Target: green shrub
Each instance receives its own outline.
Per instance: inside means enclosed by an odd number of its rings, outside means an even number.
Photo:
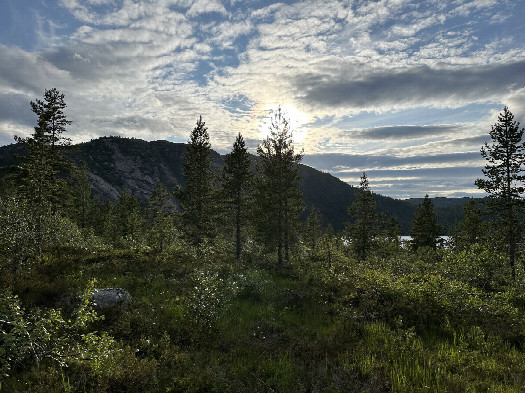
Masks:
[[[97,367],[101,359],[109,354],[113,341],[109,336],[88,330],[89,326],[100,318],[93,309],[89,301],[94,282],[92,282],[83,295],[79,305],[69,318],[64,318],[60,310],[35,308],[27,310],[23,309],[18,298],[5,291],[0,295],[0,325],[1,330],[0,363],[1,377],[8,377],[14,367],[33,365],[34,369],[38,371],[42,362],[47,360],[62,366],[74,361],[86,361]]]

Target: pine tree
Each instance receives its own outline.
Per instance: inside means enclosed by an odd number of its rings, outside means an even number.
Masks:
[[[215,198],[215,190],[213,174],[211,167],[212,160],[211,153],[211,146],[208,133],[201,116],[190,136],[190,140],[186,147],[183,157],[183,161],[184,167],[183,174],[186,184],[185,190],[177,193],[183,210],[183,218],[185,225],[186,234],[194,244],[198,245],[205,237],[212,237],[215,233],[214,223],[215,209],[214,196]]]
[[[253,175],[250,169],[250,158],[242,135],[239,133],[234,143],[232,151],[226,155],[222,175],[222,184],[224,196],[224,200],[227,207],[234,219],[236,246],[236,258],[240,259],[242,248],[242,230],[243,224],[246,214],[245,210],[252,187],[253,183]]]
[[[522,140],[525,129],[519,127],[519,122],[514,121],[513,115],[506,106],[498,117],[498,122],[492,126],[490,136],[493,142],[490,146],[487,142],[481,149],[481,154],[488,162],[482,172],[488,179],[478,179],[474,182],[479,188],[485,190],[489,195],[486,205],[489,213],[495,213],[500,224],[503,237],[507,245],[509,264],[512,270],[512,276],[515,280],[515,262],[518,251],[518,243],[521,237],[522,222],[519,218],[524,206],[522,195],[525,191],[524,184],[525,178],[523,165],[525,160],[525,144]]]
[[[346,231],[351,243],[352,249],[360,260],[365,260],[374,246],[380,233],[382,222],[382,215],[375,210],[377,204],[371,191],[366,173],[363,173],[360,182],[360,186],[357,192],[356,199],[348,209],[348,214],[354,218],[354,222],[346,225]]]
[[[300,213],[305,207],[299,187],[298,165],[302,158],[302,154],[295,154],[292,139],[292,133],[287,120],[279,107],[272,117],[270,127],[270,135],[258,146],[257,151],[259,158],[256,165],[258,175],[255,191],[255,217],[258,230],[269,246],[277,248],[278,260],[278,268],[283,268],[283,259],[289,261],[290,248],[295,237],[297,229],[300,225]]]
[[[413,250],[417,250],[420,247],[429,247],[435,250],[441,230],[440,226],[437,223],[437,215],[431,200],[427,194],[423,201],[418,206],[412,225],[410,236],[412,237],[411,244]]]
[[[63,95],[54,88],[44,92],[44,100],[38,100],[30,103],[32,110],[38,117],[38,122],[32,135],[26,139],[15,136],[15,140],[25,146],[27,152],[20,167],[20,193],[29,203],[32,208],[36,223],[38,253],[40,253],[43,237],[43,220],[46,214],[57,213],[59,207],[67,199],[68,189],[64,174],[70,171],[72,165],[62,156],[62,147],[70,144],[70,140],[62,135],[71,121],[67,120],[64,111],[66,107]]]

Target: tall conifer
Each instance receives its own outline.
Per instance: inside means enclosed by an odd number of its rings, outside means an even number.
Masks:
[[[193,243],[198,245],[204,238],[213,236],[215,231],[213,218],[215,214],[213,173],[211,169],[212,158],[211,155],[211,146],[207,129],[201,115],[198,120],[195,127],[191,133],[189,143],[187,144],[183,159],[184,168],[183,173],[186,185],[185,189],[178,194],[183,210],[183,217],[185,224],[186,233]]]
[[[26,138],[15,136],[17,142],[24,145],[27,151],[20,166],[20,191],[31,207],[36,221],[36,234],[39,254],[43,238],[43,220],[46,214],[51,213],[55,214],[63,203],[67,199],[68,191],[67,183],[63,175],[70,171],[71,165],[67,159],[62,155],[62,147],[70,144],[70,139],[62,135],[66,130],[66,126],[72,123],[66,117],[64,113],[66,106],[64,99],[64,94],[59,93],[57,89],[45,90],[44,100],[38,100],[30,103],[32,111],[38,116],[38,123],[30,137]]]
[[[413,250],[416,250],[420,247],[429,247],[435,250],[441,229],[437,222],[437,214],[431,200],[427,194],[423,201],[418,205],[411,229],[410,236],[412,237],[411,244]]]
[[[226,155],[222,174],[224,198],[226,204],[234,219],[236,246],[236,258],[240,259],[242,247],[242,228],[244,219],[246,215],[245,209],[252,186],[253,182],[253,175],[250,169],[250,158],[242,135],[239,133],[234,143],[232,151]]]
[[[519,127],[519,122],[514,121],[514,116],[506,106],[498,117],[498,122],[492,126],[490,136],[493,142],[490,146],[487,142],[481,149],[481,154],[488,162],[482,172],[488,179],[476,179],[475,184],[489,194],[486,204],[489,212],[495,213],[501,226],[502,235],[507,245],[508,256],[513,278],[515,278],[515,262],[518,249],[518,243],[521,238],[522,223],[519,217],[523,210],[524,202],[522,196],[525,191],[524,185],[525,179],[524,171],[525,153],[525,144],[522,140],[525,129]]]
[[[354,218],[354,223],[348,224],[346,230],[351,242],[351,246],[354,252],[360,260],[365,260],[368,255],[373,248],[381,229],[382,217],[376,210],[377,204],[371,191],[366,173],[363,173],[360,182],[360,187],[356,194],[356,199],[348,209],[348,214]]]
[[[283,259],[289,261],[290,249],[298,227],[300,227],[300,213],[305,207],[299,187],[298,165],[302,158],[302,153],[295,154],[292,136],[288,121],[279,107],[272,117],[269,131],[270,135],[256,148],[259,158],[256,166],[258,175],[255,192],[255,199],[256,221],[259,232],[270,246],[277,249],[279,269],[283,267]]]

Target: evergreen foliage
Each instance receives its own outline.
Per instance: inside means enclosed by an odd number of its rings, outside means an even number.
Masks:
[[[310,212],[303,227],[303,240],[308,248],[313,251],[315,250],[319,243],[323,234],[321,222],[320,212],[314,206]]]
[[[70,215],[80,228],[82,229],[93,226],[97,202],[92,198],[92,185],[90,181],[88,168],[86,163],[84,162],[80,168],[75,167],[72,172],[73,182],[71,189],[71,197],[72,195],[71,206],[67,206],[70,211]]]
[[[434,209],[432,202],[427,194],[423,201],[419,204],[414,218],[410,235],[412,237],[411,244],[412,249],[416,250],[421,247],[428,247],[432,249],[436,249],[437,243],[440,235],[441,229],[437,223],[437,215]]]
[[[395,244],[397,246],[399,246],[399,243],[401,234],[401,230],[399,221],[396,215],[392,215],[386,224],[387,230],[387,238],[391,239]]]
[[[61,148],[70,144],[70,140],[62,135],[66,130],[66,126],[72,123],[66,117],[64,113],[66,106],[63,95],[54,88],[44,92],[44,100],[38,100],[30,103],[32,111],[38,116],[38,123],[30,137],[24,138],[15,136],[15,140],[20,144],[24,145],[27,152],[19,168],[20,174],[18,179],[21,183],[18,191],[28,202],[35,220],[37,247],[39,254],[42,246],[43,229],[43,222],[47,214],[56,214],[58,210],[68,199],[68,187],[64,176],[71,168],[69,161],[63,157]]]
[[[454,225],[450,232],[451,240],[454,247],[458,250],[466,250],[475,244],[479,243],[486,234],[486,230],[487,226],[482,222],[482,212],[475,200],[470,200],[465,206],[463,212],[463,219]]]
[[[366,173],[363,173],[360,182],[360,186],[355,201],[348,209],[348,213],[353,219],[352,223],[347,224],[346,233],[347,237],[350,241],[351,247],[353,251],[358,258],[363,261],[375,247],[382,228],[383,216],[376,211],[377,204],[371,191]]]
[[[254,202],[255,219],[259,233],[265,240],[266,244],[271,245],[277,250],[279,268],[283,268],[283,259],[288,263],[290,259],[290,249],[300,223],[300,213],[304,209],[302,197],[299,187],[298,165],[302,158],[302,153],[296,154],[294,150],[292,135],[288,120],[279,107],[272,116],[269,131],[269,136],[258,146],[257,151],[259,158],[256,164],[258,175],[255,189]]]
[[[149,244],[157,251],[161,253],[174,241],[176,232],[174,223],[175,207],[171,200],[171,196],[164,185],[161,183],[157,183],[154,188],[153,192],[148,201],[147,210],[147,221]]]
[[[198,120],[195,128],[191,131],[190,139],[183,157],[184,168],[183,173],[186,185],[185,189],[177,194],[180,200],[183,211],[182,217],[185,223],[185,228],[187,236],[193,243],[198,245],[206,238],[212,237],[215,233],[215,227],[214,216],[216,215],[214,174],[211,169],[212,158],[211,157],[211,147],[207,128],[202,120],[202,115]]]
[[[224,202],[233,219],[235,231],[236,258],[240,259],[242,248],[242,228],[247,216],[248,199],[251,195],[253,183],[253,175],[250,169],[251,161],[242,135],[239,133],[233,145],[232,151],[226,155],[222,175],[222,185],[224,196]]]
[[[4,274],[8,274],[16,277],[19,268],[26,264],[37,251],[38,247],[38,242],[43,236],[41,233],[37,239],[36,225],[26,200],[13,196],[2,196],[0,199],[0,248],[2,256],[0,260]]]
[[[144,231],[145,218],[141,210],[141,206],[135,196],[131,195],[126,189],[119,196],[118,201],[113,205],[109,204],[106,206],[105,219],[105,223],[103,228],[104,234],[104,238],[108,239],[112,245],[118,248],[122,248],[137,247],[143,245],[144,239],[143,235]]]
[[[509,264],[515,277],[515,262],[518,251],[518,244],[521,238],[522,222],[519,215],[523,212],[524,202],[522,196],[525,191],[524,185],[525,175],[523,175],[525,158],[525,141],[522,140],[525,129],[519,127],[519,122],[514,121],[514,116],[506,106],[498,117],[498,122],[492,126],[490,133],[492,144],[485,143],[481,150],[481,154],[488,162],[482,171],[487,179],[477,179],[475,183],[479,188],[485,190],[489,195],[487,202],[488,211],[496,214],[503,236],[507,245]]]

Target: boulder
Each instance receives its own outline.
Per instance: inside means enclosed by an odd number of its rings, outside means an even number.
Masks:
[[[116,307],[122,309],[126,307],[132,298],[130,294],[126,290],[119,288],[103,288],[101,289],[96,289],[92,294],[92,300],[94,304],[94,308],[99,310],[111,308]]]

